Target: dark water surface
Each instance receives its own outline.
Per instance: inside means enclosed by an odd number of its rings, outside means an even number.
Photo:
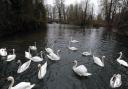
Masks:
[[[78,28],[80,27],[62,25],[62,26],[55,24],[51,24],[53,25],[48,25],[48,29],[43,31],[44,32],[39,32],[27,35],[15,36],[3,38],[1,38],[0,43],[0,48],[5,47],[8,49],[8,53],[12,53],[11,49],[14,48],[16,49],[16,53],[17,57],[16,60],[9,62],[5,62],[6,58],[1,57],[0,64],[0,89],[7,89],[10,84],[10,82],[6,80],[8,76],[13,76],[15,80],[15,85],[23,81],[34,83],[37,85],[32,89],[111,89],[110,84],[110,78],[116,73],[120,73],[122,76],[122,80],[123,84],[122,85],[119,89],[128,89],[128,68],[119,65],[116,61],[117,57],[119,56],[118,52],[122,51],[123,53],[122,59],[123,59],[128,62],[128,38],[123,36],[120,36],[114,33],[107,31],[103,28],[95,29],[84,29]],[[60,57],[61,55],[61,60],[56,62],[52,61],[49,60],[46,56],[46,51],[43,55],[45,60],[40,64],[42,64],[46,61],[48,61],[48,65],[47,72],[46,76],[41,80],[38,80],[37,76],[38,72],[38,66],[37,68],[38,63],[36,63],[32,62],[29,68],[24,72],[20,74],[17,74],[17,70],[19,65],[15,62],[20,59],[23,63],[29,60],[24,57],[24,51],[27,50],[28,46],[33,44],[36,40],[38,49],[37,52],[32,52],[33,55],[37,55],[42,49],[44,51],[45,46],[46,47],[51,47],[54,42],[54,48],[55,52],[59,49],[61,50]],[[88,69],[89,72],[92,73],[92,76],[86,77],[80,77],[75,74],[72,70],[72,66],[75,65],[71,62],[74,60],[79,60],[78,65],[81,64],[85,65]],[[91,47],[93,54],[99,57],[106,56],[105,65],[104,69],[94,64],[92,56],[85,57],[81,55],[81,52],[90,50]],[[79,48],[79,50],[75,52],[73,52],[67,49],[68,44],[71,36],[75,39],[79,41],[79,43],[73,44],[72,45]]]

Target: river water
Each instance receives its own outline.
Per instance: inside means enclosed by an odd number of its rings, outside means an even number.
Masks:
[[[122,66],[117,63],[116,60],[119,56],[119,52],[122,51],[123,53],[122,59],[128,62],[128,37],[118,35],[109,31],[104,28],[99,28],[97,29],[93,28],[89,28],[83,29],[79,27],[75,26],[68,25],[48,24],[48,29],[41,32],[32,33],[28,35],[28,34],[12,36],[11,37],[1,38],[0,43],[0,47],[3,48],[3,47],[7,48],[8,54],[12,52],[12,48],[16,49],[16,54],[17,56],[15,60],[10,62],[5,62],[6,58],[1,57],[0,64],[0,89],[8,89],[10,83],[7,79],[8,76],[13,76],[15,80],[15,85],[22,81],[34,83],[37,85],[32,89],[111,89],[110,84],[110,78],[116,73],[120,73],[122,76],[122,85],[119,89],[128,89],[128,68]],[[32,62],[29,68],[24,72],[20,74],[17,74],[17,71],[19,64],[17,64],[17,60],[21,60],[22,62],[23,63],[29,60],[24,57],[24,53],[25,49],[27,51],[29,45],[34,45],[35,40],[37,43],[38,50],[36,52],[32,52],[32,55],[38,55],[41,50],[45,53],[43,55],[44,61],[40,63],[43,64],[46,60],[48,62],[48,66],[46,75],[45,76],[42,80],[37,79],[38,69],[37,65],[40,64],[38,63]],[[92,75],[88,77],[80,77],[75,74],[72,69],[73,64],[73,60],[78,60],[78,65],[82,64],[86,66],[88,70]],[[89,56],[85,57],[80,54],[84,51],[88,51],[91,49],[94,55],[99,57],[106,56],[105,61],[105,67],[103,68],[99,67],[98,65],[94,64],[92,56]],[[56,52],[57,50],[61,50],[60,54],[61,60],[59,61],[51,61],[47,58],[46,53],[44,50],[47,47],[52,47],[53,43],[54,44],[53,48]],[[80,50],[73,52],[67,49],[70,39],[71,36],[75,39],[79,41],[79,43],[71,44],[71,45],[76,47]]]

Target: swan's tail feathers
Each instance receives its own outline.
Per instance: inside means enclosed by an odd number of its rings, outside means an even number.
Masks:
[[[86,73],[85,76],[89,76],[93,74],[90,73]]]
[[[34,87],[36,85],[34,84],[30,86],[30,89]]]

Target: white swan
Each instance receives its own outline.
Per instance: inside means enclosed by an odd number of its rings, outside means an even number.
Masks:
[[[47,57],[52,60],[60,60],[60,58],[59,54],[60,50],[59,51],[58,49],[57,54],[53,53],[48,54]]]
[[[74,68],[72,68],[75,73],[80,76],[89,76],[93,74],[89,73],[88,72],[87,68],[83,65],[81,65],[77,66],[77,62],[78,61],[74,60],[75,65],[72,67]]]
[[[110,86],[113,88],[117,88],[121,86],[122,84],[121,75],[119,74],[114,74],[110,80]]]
[[[77,43],[80,42],[76,40],[72,40],[72,36],[71,38],[71,42],[73,43]]]
[[[54,43],[53,42],[52,48],[45,48],[46,52],[49,53],[53,53],[54,52],[53,47],[54,47]]]
[[[18,59],[18,63],[20,63],[20,65],[17,71],[17,73],[21,73],[28,69],[31,63],[31,60],[28,61],[21,65],[21,61],[19,60]]]
[[[41,52],[41,57],[37,56],[35,56],[31,58],[30,59],[35,62],[39,62],[43,61],[43,55],[42,57],[43,52],[41,50],[40,54]]]
[[[25,53],[25,57],[28,59],[30,59],[32,56],[30,52],[30,48],[28,48],[28,53],[26,50]]]
[[[83,56],[90,56],[92,53],[90,48],[90,52],[87,51],[83,52],[82,53]]]
[[[54,52],[53,49],[49,48],[45,48],[46,52],[49,53],[53,53]]]
[[[0,55],[3,56],[7,56],[7,53],[6,48],[1,48],[0,51]]]
[[[128,67],[128,63],[120,58],[122,57],[122,52],[120,52],[120,56],[117,58],[117,62],[121,65],[126,66],[124,67]]]
[[[11,61],[15,59],[16,58],[15,49],[13,49],[13,54],[7,56],[7,60],[5,61]]]
[[[69,43],[68,49],[74,51],[78,50],[79,49],[75,47],[71,47],[70,44],[70,40]]]
[[[36,44],[33,46],[29,46],[30,49],[36,51],[37,50],[36,43],[37,42],[33,42]]]
[[[14,83],[14,78],[11,76],[10,75],[7,79],[9,80],[7,81],[11,81],[11,83],[8,89],[31,89],[36,85],[34,84],[32,84],[32,86],[30,82],[21,82],[18,84],[14,86],[13,87]]]
[[[104,61],[105,55],[104,57],[103,55],[101,60],[100,58],[93,55],[93,57],[94,63],[95,63],[100,66],[103,67],[104,67]]]
[[[38,75],[38,79],[42,79],[45,75],[47,71],[47,62],[45,62],[41,67],[41,64],[38,64],[39,70]]]

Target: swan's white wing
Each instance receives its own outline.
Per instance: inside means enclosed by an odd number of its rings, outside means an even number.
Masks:
[[[15,53],[14,55],[9,55],[7,56],[7,60],[5,61],[11,61],[15,59],[16,57]]]
[[[28,61],[24,63],[24,64],[20,66],[17,72],[19,73],[23,72],[27,69],[29,68],[31,61],[31,60]]]
[[[83,72],[87,72],[87,68],[83,65],[79,65],[79,66],[75,68]]]
[[[121,60],[118,60],[119,63],[127,67],[128,67],[128,63],[126,61],[119,59]]]
[[[58,59],[58,55],[54,54],[56,53],[51,53],[48,55],[52,56],[53,59]]]
[[[32,50],[37,50],[37,47],[35,46],[30,46],[28,47]]]
[[[119,74],[117,74],[116,79],[114,86],[116,87],[120,87],[122,84],[121,75]]]
[[[20,82],[20,83],[16,85],[11,89],[31,89],[29,87],[31,86],[29,82]]]
[[[3,49],[0,49],[0,55],[3,56],[7,56],[7,51]]]
[[[60,60],[60,57],[53,53],[49,53],[51,54],[47,55],[49,59],[54,60]]]
[[[38,62],[43,61],[43,58],[41,58],[37,56],[34,57],[33,56],[31,60],[35,62]]]
[[[74,51],[77,50],[79,50],[75,47],[69,47],[69,49]]]
[[[83,51],[82,55],[88,56],[92,54],[89,52],[84,52]]]
[[[115,82],[114,78],[116,78],[116,74],[115,74],[111,77],[110,81],[110,85],[113,89],[114,87],[114,82]]]
[[[7,59],[9,59],[13,58],[13,55],[9,55],[8,54]]]
[[[50,48],[45,48],[46,52],[50,53],[55,52]]]
[[[87,73],[87,68],[83,65],[81,65],[75,68],[73,68],[74,72],[76,72],[78,75],[83,76]]]
[[[48,58],[52,60],[54,59],[49,55],[47,55]]]
[[[94,63],[95,63],[100,66],[103,66],[103,64],[100,58],[97,57],[93,57],[94,61]]]
[[[28,52],[25,51],[25,57],[29,59],[33,56]]]
[[[38,78],[41,79],[45,76],[47,69],[47,62],[43,65],[42,65],[38,73]]]
[[[80,41],[75,40],[71,40],[72,43],[76,43]]]
[[[122,82],[121,79],[121,75],[119,74],[116,75],[115,73],[112,78],[110,80],[110,85],[112,88],[116,88],[121,86]]]

